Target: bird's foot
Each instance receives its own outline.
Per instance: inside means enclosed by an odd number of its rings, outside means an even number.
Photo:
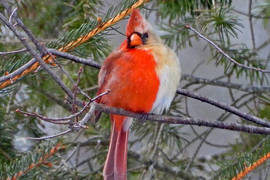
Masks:
[[[147,113],[142,113],[142,116],[139,120],[143,125],[148,118],[149,114]]]

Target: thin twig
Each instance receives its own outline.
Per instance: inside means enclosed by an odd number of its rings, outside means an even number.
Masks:
[[[239,66],[240,67],[247,69],[252,70],[258,71],[264,73],[270,73],[270,71],[269,70],[265,70],[258,68],[246,66],[245,65],[238,62],[232,58],[220,48],[213,42],[205,37],[196,30],[188,25],[186,25],[186,28],[192,31],[198,35],[198,37],[199,37],[203,39],[213,46],[215,48],[221,53],[228,59],[233,63]]]
[[[198,136],[191,141],[186,146],[182,148],[184,150],[185,149],[189,146],[194,142],[199,139],[201,139],[201,137],[206,135],[207,132],[210,136],[210,132],[209,134],[208,131],[205,131],[205,132],[198,134]],[[229,112],[224,112],[222,115],[217,118],[217,121],[221,121],[222,122],[227,119],[228,119],[228,117],[232,114],[227,113]],[[237,103],[238,102],[246,96],[243,96],[241,97],[234,102],[233,102],[232,106],[236,105]],[[243,106],[247,104],[244,102],[238,106],[237,107],[237,108],[241,108]],[[212,130],[208,130],[212,132],[213,128],[210,129]],[[177,157],[177,154],[174,156]],[[226,116],[224,115],[229,114]],[[251,99],[247,100],[250,101],[250,100]]]
[[[183,74],[181,77],[182,80],[185,80],[190,82],[191,83],[196,84],[200,84],[216,86],[221,87],[229,88],[241,91],[253,93],[269,93],[270,91],[270,87],[268,86],[258,86],[252,85],[238,84],[230,82],[221,81],[216,79],[212,80],[213,79],[208,79],[194,76],[187,74]]]
[[[90,108],[90,110],[88,112],[81,121],[74,123],[70,126],[68,130],[65,131],[55,135],[46,136],[38,138],[28,137],[28,139],[35,140],[40,140],[51,139],[60,136],[64,135],[72,131],[80,131],[81,129],[85,129],[89,128],[85,125],[90,118],[94,113],[94,108]],[[93,103],[96,99],[109,93],[111,91],[107,91],[105,92],[100,94],[88,102],[88,103],[84,108],[88,107],[88,104]],[[38,116],[34,113],[28,113],[22,112],[28,115]],[[17,110],[17,112],[21,112],[23,111]],[[71,115],[74,116],[74,115],[75,114]],[[48,119],[47,117],[46,119]]]
[[[37,117],[38,118],[44,121],[56,124],[68,124],[68,122],[65,122],[70,119],[72,119],[67,117],[61,118],[51,118],[45,117],[35,113],[31,113],[19,110],[18,108],[16,111],[17,112],[23,114],[27,116]]]
[[[46,53],[50,55],[49,56],[54,60],[52,61],[58,65],[58,66],[64,73],[73,84],[75,84],[74,80],[72,79],[68,72],[64,69],[60,63],[58,63],[58,62],[53,55],[49,50],[45,48]],[[77,88],[80,92],[82,94],[89,99],[91,98],[85,93],[77,86]],[[58,52],[62,53],[59,51],[58,51]],[[63,53],[66,54],[68,53]]]
[[[83,70],[83,69],[84,68],[80,67],[78,72],[78,76],[76,77],[78,77],[76,83],[74,83],[73,88],[73,93],[74,95],[72,105],[72,112],[71,112],[72,114],[76,113],[77,109],[76,103],[77,93],[79,82],[80,82],[81,74]],[[72,125],[75,121],[74,122],[74,118],[73,118],[69,121],[69,125],[72,126]]]
[[[15,8],[11,14],[9,18],[9,22],[11,23],[13,17],[17,10],[17,8]]]
[[[249,0],[248,10],[249,22],[251,37],[252,45],[252,49],[254,53],[256,49],[255,38],[253,24],[252,11],[251,13],[252,9],[252,0]]]
[[[107,91],[105,92],[100,94],[94,98],[89,101],[80,111],[67,117],[53,118],[51,118],[43,116],[40,115],[35,113],[31,113],[19,110],[18,108],[16,111],[16,112],[24,114],[28,116],[38,117],[39,119],[50,122],[54,123],[55,122],[62,121],[66,121],[76,117],[83,113],[86,109],[87,108],[89,108],[89,106],[92,102],[101,97],[105,95],[111,91]]]
[[[209,129],[198,136],[197,137],[202,139],[202,140],[196,149],[185,170],[188,171],[191,166],[191,165],[198,153],[200,149],[203,144],[203,143],[207,143],[206,139],[214,129],[213,127]],[[228,119],[228,117],[232,114],[228,114],[226,117],[225,114],[228,113],[227,111],[223,113],[217,120],[218,121],[223,121],[227,119]],[[234,101],[233,105],[236,105],[239,100],[243,98],[243,96],[241,97],[237,100]],[[245,102],[242,103],[242,104],[237,107],[238,108],[239,108],[247,103]],[[246,101],[248,102],[251,100]],[[200,137],[205,136],[202,138]]]
[[[260,16],[253,14],[251,14],[252,17],[258,19],[270,19],[270,16]],[[249,16],[250,15],[244,12],[239,11],[234,9],[231,10],[237,13],[245,16]]]
[[[28,50],[26,49],[23,49],[14,51],[4,52],[0,52],[0,55],[6,55],[20,53],[25,52]]]
[[[73,130],[69,129],[65,131],[54,135],[46,136],[38,138],[31,137],[27,137],[27,139],[34,140],[43,140],[50,139],[60,136],[64,135],[72,131]]]
[[[194,153],[190,159],[185,169],[186,172],[188,172],[192,164],[198,153],[205,141],[208,136],[213,128],[210,128],[206,133],[199,144]]]
[[[158,147],[162,132],[163,132],[164,126],[166,124],[160,124],[162,125],[158,124],[158,128],[157,135],[154,142],[153,146],[153,150],[151,155],[149,156],[151,160],[152,159],[153,159],[156,154]]]

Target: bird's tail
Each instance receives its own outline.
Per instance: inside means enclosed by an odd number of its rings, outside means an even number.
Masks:
[[[123,124],[125,120],[125,116],[111,115],[112,124],[111,133],[110,144],[108,153],[106,161],[103,170],[104,180],[126,180],[127,178],[127,155],[128,141],[129,131],[127,128],[126,132]]]

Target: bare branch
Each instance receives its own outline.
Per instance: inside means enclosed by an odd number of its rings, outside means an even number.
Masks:
[[[229,105],[225,103],[223,103],[205,96],[203,96],[199,94],[182,89],[177,89],[177,93],[193,98],[210,104],[225,110],[234,114],[248,121],[261,125],[266,127],[270,127],[270,122],[257,117],[250,114],[248,114],[244,112],[242,112],[236,108]]]
[[[37,140],[42,140],[54,138],[59,136],[64,135],[70,132],[75,131],[80,131],[81,129],[85,129],[89,128],[85,125],[94,113],[95,108],[90,108],[90,109],[81,121],[78,122],[68,123],[65,124],[69,124],[69,129],[65,131],[55,135],[52,135],[39,138],[28,137],[28,139]],[[71,119],[70,117],[74,118],[75,117],[80,114],[88,107],[89,107],[90,103],[92,103],[97,99],[109,93],[111,91],[107,91],[105,92],[100,94],[88,102],[87,104],[81,111],[66,118],[47,118],[40,115],[38,115],[35,113],[29,113],[21,111],[17,109],[16,112],[22,113],[26,115],[33,116],[40,118],[42,120],[53,123],[58,124],[64,124],[64,122],[59,122],[58,123],[59,119],[64,120]]]
[[[17,10],[17,8],[15,8],[11,14],[9,18],[9,22],[11,22],[13,17]]]
[[[198,77],[193,76],[188,74],[182,74],[181,79],[184,80],[188,81],[191,83],[200,84],[217,86],[221,87],[230,88],[246,92],[255,93],[266,93],[270,92],[270,87],[268,86],[259,86],[251,85],[239,84],[228,82],[218,80],[214,79],[214,80]]]
[[[101,67],[101,65],[93,60],[91,59],[85,59],[71,54],[63,52],[53,49],[48,49],[49,52],[54,55],[68,59],[74,61],[74,62],[83,64],[87,65],[100,69]]]
[[[20,77],[24,75],[21,73],[25,72],[36,63],[36,59],[32,58],[34,59],[32,59],[27,63],[22,66],[18,69],[13,72],[8,74],[8,75],[0,77],[0,83],[7,81],[15,77],[16,76],[21,75]]]
[[[221,129],[225,129],[229,130],[238,131],[256,134],[266,134],[270,135],[270,128],[253,126],[249,125],[244,125],[236,123],[227,123],[218,121],[214,121],[196,118],[181,117],[167,116],[162,116],[150,114],[147,115],[147,120],[150,121],[156,121],[160,123],[177,124],[185,124],[201,126],[208,127],[213,127]],[[145,114],[140,113],[136,113],[119,108],[110,107],[100,104],[95,103],[95,110],[98,111],[126,116],[133,117],[139,119],[145,118]]]
[[[72,105],[72,114],[76,113],[77,109],[76,102],[77,95],[78,85],[80,81],[82,70],[83,72],[83,68],[81,67],[80,67],[78,72],[78,76],[76,77],[78,77],[76,83],[74,83],[73,88],[73,93],[74,95]],[[74,122],[74,118],[71,118],[70,122],[69,120],[69,125],[72,126],[72,125],[75,121]]]
[[[0,52],[0,55],[6,55],[20,53],[25,52],[28,50],[26,49],[23,49],[14,51],[4,52]]]
[[[51,118],[45,117],[35,113],[31,113],[19,110],[18,108],[16,111],[16,112],[24,114],[27,116],[37,117],[38,118],[45,121],[57,124],[61,124],[58,122],[64,123],[60,121],[66,121],[76,117],[82,114],[86,109],[87,108],[89,108],[89,105],[97,99],[109,93],[111,91],[107,91],[105,92],[100,94],[94,98],[89,101],[80,111],[67,117],[53,118]]]
[[[72,131],[73,130],[69,129],[65,131],[57,134],[55,135],[46,136],[38,138],[31,137],[27,137],[27,139],[34,140],[43,140],[50,139],[60,136],[64,135]]]
[[[38,118],[44,121],[56,124],[67,124],[69,123],[64,121],[66,120],[70,120],[69,119],[63,118],[48,118],[35,113],[31,113],[19,110],[18,108],[16,111],[17,112],[23,114],[27,116],[37,117]]]
[[[251,17],[258,19],[270,19],[270,17],[268,16],[259,16],[254,14],[250,14]],[[245,16],[249,16],[250,15],[244,12],[239,11],[237,10],[233,9],[231,10],[237,13]]]

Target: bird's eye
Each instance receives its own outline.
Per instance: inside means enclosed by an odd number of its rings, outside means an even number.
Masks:
[[[145,33],[141,35],[141,37],[143,44],[146,44],[147,40],[149,36],[148,33]]]
[[[142,38],[146,38],[145,39],[149,37],[148,33],[144,33],[142,36]]]

